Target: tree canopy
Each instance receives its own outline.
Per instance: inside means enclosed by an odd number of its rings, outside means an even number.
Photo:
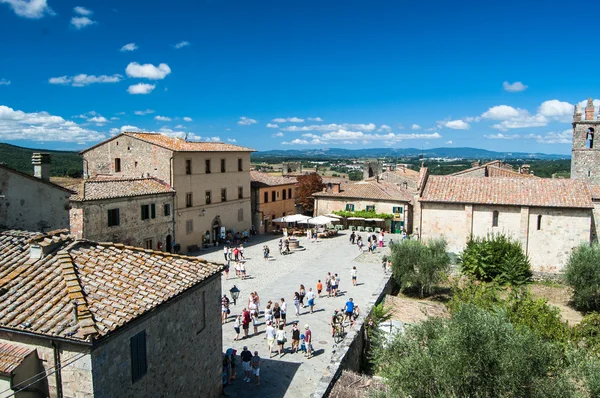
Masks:
[[[297,185],[297,199],[299,203],[303,206],[305,212],[312,213],[314,209],[314,199],[312,196],[314,193],[322,191],[324,186],[321,175],[320,177],[317,173],[312,173],[297,177],[298,184]]]

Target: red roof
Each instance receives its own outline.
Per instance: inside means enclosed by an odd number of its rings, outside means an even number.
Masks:
[[[10,376],[15,369],[21,364],[26,357],[34,351],[34,349],[28,347],[24,347],[7,343],[0,343],[0,374]]]

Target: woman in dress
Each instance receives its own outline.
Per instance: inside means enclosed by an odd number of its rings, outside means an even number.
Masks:
[[[275,302],[273,306],[273,316],[275,324],[275,327],[278,327],[280,322],[281,314],[280,308],[278,302]]]
[[[269,300],[265,309],[265,320],[266,322],[273,321],[273,315],[272,302]]]
[[[297,323],[293,323],[291,332],[292,336],[292,353],[298,352],[299,348],[300,336],[300,332],[297,326]]]
[[[300,297],[298,292],[295,292],[294,295],[294,304],[296,311],[296,316],[299,316],[300,306]]]
[[[280,357],[284,351],[285,353],[284,348],[285,342],[287,341],[286,334],[284,330],[284,326],[285,325],[281,324],[276,332],[276,339],[278,346],[278,353]]]
[[[301,304],[303,308],[304,307],[304,303],[303,301],[306,294],[305,288],[304,285],[301,284],[299,290],[299,296],[300,306]]]

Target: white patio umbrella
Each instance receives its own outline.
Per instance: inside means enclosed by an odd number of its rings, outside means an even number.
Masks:
[[[384,219],[376,218],[367,218],[369,219],[365,219],[365,221],[380,222],[386,221]]]
[[[310,219],[311,217],[300,214],[295,214],[293,215],[285,216],[272,220],[272,222],[280,223],[287,222],[285,223],[296,222],[301,222]]]
[[[324,216],[338,219],[340,219],[343,217],[338,215],[332,214],[327,214]]]
[[[350,217],[346,220],[365,220],[365,218],[359,217]]]
[[[340,220],[333,218],[325,216],[320,216],[312,218],[311,218],[305,221],[299,223],[304,223],[312,225],[324,225],[335,222],[339,222]]]

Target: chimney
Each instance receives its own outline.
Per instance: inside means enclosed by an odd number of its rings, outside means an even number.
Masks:
[[[585,110],[585,120],[593,120],[594,118],[594,108],[592,98],[590,97],[587,102],[587,104]]]
[[[530,174],[530,165],[526,164],[524,164],[520,167],[519,172],[521,174],[526,174],[524,175]]]
[[[574,109],[573,122],[580,122],[582,119],[582,113],[581,106],[578,104],[576,104]]]
[[[333,184],[332,185],[332,192],[335,193],[340,193],[340,187],[341,183],[335,183]]]
[[[32,158],[32,162],[34,169],[34,176],[43,180],[44,181],[49,181],[50,173],[50,153],[33,153]]]
[[[472,167],[476,167],[480,166],[480,161],[478,160],[474,162],[472,162]]]

